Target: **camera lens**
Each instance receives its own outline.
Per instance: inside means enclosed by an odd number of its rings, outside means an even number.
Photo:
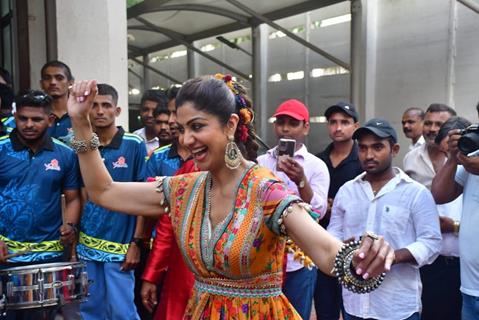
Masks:
[[[461,152],[465,154],[468,154],[475,151],[479,149],[479,133],[477,132],[472,132],[465,134],[459,138],[458,143],[458,147]]]

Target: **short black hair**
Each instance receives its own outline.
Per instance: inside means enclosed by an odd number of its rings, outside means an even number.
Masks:
[[[53,98],[46,93],[42,91],[38,90],[22,90],[15,98],[15,103],[17,111],[24,107],[36,107],[43,108],[46,113],[50,114],[52,109],[51,105],[52,105]]]
[[[471,122],[463,117],[453,116],[443,123],[439,130],[437,135],[435,138],[435,142],[436,144],[440,144],[443,139],[448,135],[449,131],[453,130],[454,129],[464,129],[470,126]]]
[[[43,74],[45,70],[49,67],[53,67],[62,68],[64,71],[67,78],[67,80],[72,81],[74,80],[70,67],[65,63],[61,61],[57,60],[51,60],[53,61],[49,61],[42,66],[41,71],[41,75],[43,78]]]
[[[457,112],[451,107],[445,104],[439,103],[433,103],[427,108],[426,113],[431,112],[446,112],[450,113],[451,116],[457,116]]]
[[[116,89],[112,86],[108,84],[104,83],[99,83],[101,84],[97,84],[98,94],[99,95],[110,95],[112,98],[114,105],[116,106],[118,102],[118,93]]]
[[[157,103],[157,107],[167,107],[167,98],[165,93],[163,90],[151,89],[150,90],[146,90],[141,99],[141,107],[143,106],[145,101],[153,101]]]
[[[425,113],[424,110],[418,107],[410,107],[404,111],[404,114],[408,113],[413,111],[414,112],[418,115],[421,120],[424,120]]]
[[[12,79],[11,75],[9,71],[2,67],[0,67],[0,77],[2,77],[4,79],[8,86],[12,86]]]
[[[163,107],[159,106],[155,108],[153,112],[153,117],[155,118],[160,115],[163,114],[170,115],[170,111],[165,107]]]
[[[181,87],[177,85],[172,85],[167,91],[167,95],[168,101],[170,101],[174,99],[176,99],[176,97]]]
[[[1,109],[8,109],[12,108],[12,104],[14,101],[15,96],[14,95],[13,90],[7,85],[0,83],[0,95],[1,105]]]

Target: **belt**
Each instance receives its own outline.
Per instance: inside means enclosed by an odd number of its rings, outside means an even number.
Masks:
[[[274,297],[282,295],[281,281],[282,277],[280,272],[276,274],[269,274],[247,279],[208,278],[196,278],[194,288],[200,293],[207,293],[231,297],[258,298]]]

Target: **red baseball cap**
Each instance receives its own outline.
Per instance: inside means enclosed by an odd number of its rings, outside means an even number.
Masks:
[[[309,112],[307,108],[301,101],[294,99],[290,99],[280,104],[276,110],[275,114],[272,116],[277,117],[283,115],[289,116],[297,120],[309,122]]]

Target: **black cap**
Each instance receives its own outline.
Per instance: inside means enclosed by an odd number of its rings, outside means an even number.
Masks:
[[[350,103],[340,101],[334,105],[331,106],[327,108],[324,114],[327,119],[334,113],[337,112],[341,112],[346,114],[352,117],[356,123],[358,120],[359,116],[354,105]]]
[[[384,119],[380,118],[373,118],[365,123],[364,125],[356,130],[353,135],[353,139],[358,139],[362,134],[367,133],[372,133],[380,138],[392,138],[393,142],[397,144],[397,135],[395,129],[391,126],[389,122]]]

